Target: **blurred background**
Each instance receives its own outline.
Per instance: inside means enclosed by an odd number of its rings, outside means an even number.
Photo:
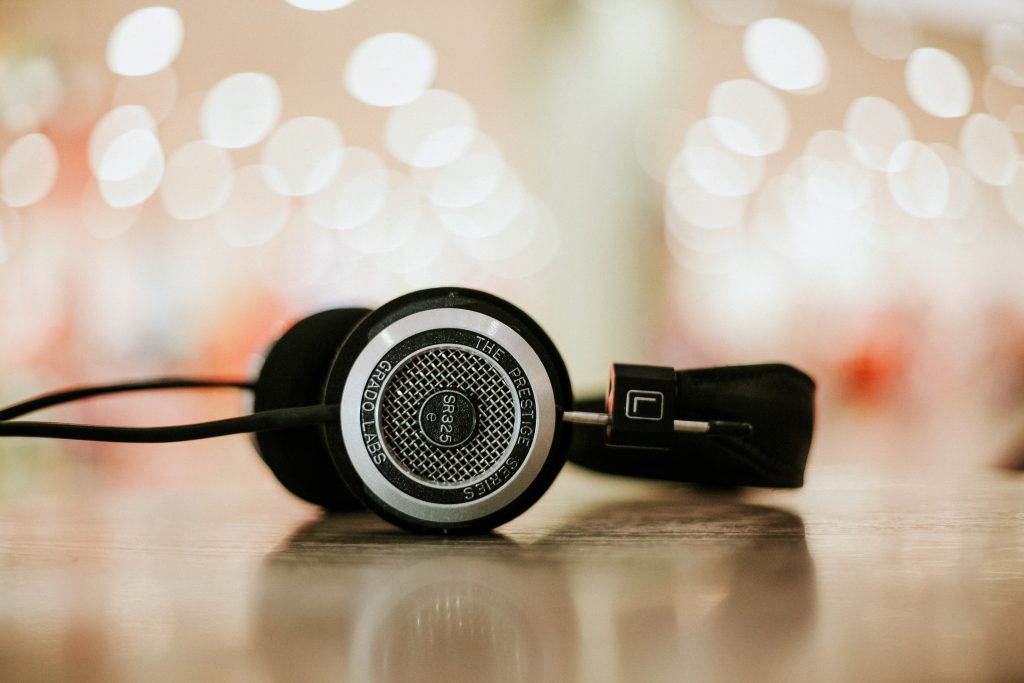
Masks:
[[[819,424],[809,478],[816,467],[891,466],[915,472],[1012,464],[1024,423],[1024,9],[1017,0],[577,0],[400,2],[396,0],[275,0],[247,5],[221,0],[152,6],[130,0],[4,0],[0,13],[0,403],[72,384],[171,374],[246,375],[286,324],[323,307],[377,304],[413,289],[450,283],[489,290],[527,309],[557,341],[579,391],[601,389],[611,360],[687,366],[780,360],[806,368],[819,381]],[[193,446],[124,446],[7,440],[0,447],[0,497],[81,491],[92,486],[274,486],[242,437]],[[217,393],[104,399],[52,412],[52,417],[102,423],[150,424],[228,416],[242,409],[237,395]]]

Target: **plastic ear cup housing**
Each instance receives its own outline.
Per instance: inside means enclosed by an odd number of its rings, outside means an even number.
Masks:
[[[358,499],[388,521],[411,530],[456,532],[485,531],[512,519],[532,505],[546,491],[565,461],[567,431],[562,426],[558,411],[572,402],[568,373],[552,342],[538,325],[516,307],[491,295],[467,289],[442,288],[412,293],[382,306],[357,324],[341,348],[330,372],[323,401],[341,404],[340,421],[321,427],[332,461]],[[443,411],[433,412],[450,394],[453,406],[465,406],[475,424],[452,448],[429,445],[432,419],[444,420]],[[514,413],[509,431],[496,415]]]
[[[340,308],[320,312],[300,320],[285,332],[269,350],[256,382],[253,405],[254,412],[281,408],[315,405],[323,401],[325,381],[340,346],[354,326],[368,314],[370,310],[359,308]],[[343,510],[362,507],[338,475],[324,440],[323,430],[315,425],[255,433],[253,440],[259,455],[286,489],[300,498],[329,510]]]

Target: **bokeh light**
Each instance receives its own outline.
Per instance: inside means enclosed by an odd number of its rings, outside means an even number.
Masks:
[[[289,200],[276,192],[267,184],[265,170],[256,164],[242,167],[235,174],[231,191],[223,206],[216,214],[216,229],[221,238],[230,246],[244,248],[258,246],[268,241],[280,232],[287,222],[290,214]]]
[[[962,154],[957,150],[949,145],[941,143],[934,143],[928,146],[939,156],[946,168],[949,179],[948,201],[941,215],[943,219],[956,220],[965,218],[973,208],[976,191],[976,184],[974,178],[966,168]]]
[[[706,275],[719,275],[733,271],[737,264],[735,255],[743,247],[744,225],[738,224],[717,229],[706,229],[690,222],[672,210],[668,210],[666,214],[664,242],[669,254],[675,263],[687,273]]]
[[[862,230],[859,235],[863,240],[863,244],[874,252],[893,253],[904,253],[910,248],[919,233],[920,220],[906,213],[898,204],[889,187],[889,177],[887,173],[873,173],[871,177],[872,184],[869,202],[854,216],[861,221]],[[866,254],[872,253],[862,250]]]
[[[160,187],[161,198],[168,215],[181,220],[192,220],[207,217],[222,207],[230,194],[234,180],[232,160],[226,151],[203,140],[198,140],[187,143],[173,152],[167,162],[164,180]]]
[[[803,172],[803,160],[797,159],[788,171],[772,189],[778,196],[763,198],[767,203],[778,202],[781,207],[781,215],[776,220],[782,225],[781,232],[786,236],[781,243],[786,252],[799,258],[832,261],[845,254],[860,240],[864,226],[856,212],[837,209],[827,198],[819,193]],[[761,206],[758,210],[770,218],[773,211],[767,206]]]
[[[467,152],[449,163],[439,167],[427,168],[414,168],[412,176],[416,185],[433,204],[439,207],[455,209],[464,208],[480,203],[493,193],[506,174],[506,163],[500,150],[492,139],[478,132]]]
[[[56,150],[49,138],[40,133],[31,133],[15,140],[0,158],[0,196],[9,206],[20,207],[35,204],[49,193],[55,182],[58,171],[58,158]]]
[[[1017,158],[1017,145],[1014,137],[1005,124],[989,114],[974,113],[965,121],[960,134],[960,149],[964,157],[967,167],[977,179],[987,184],[1000,186],[1008,184],[1013,177]]]
[[[452,282],[472,282],[472,277],[478,270],[475,264],[451,243],[451,236],[442,230],[438,229],[432,231],[420,230],[421,239],[411,241],[400,253],[409,253],[415,249],[423,249],[423,240],[433,240],[425,249],[430,255],[429,261],[421,268],[414,265],[420,262],[419,257],[415,257],[413,269],[404,273],[402,277],[403,286],[406,290],[445,286]],[[390,261],[390,258],[385,258],[384,261]]]
[[[341,230],[348,230],[364,224],[370,220],[382,210],[389,190],[389,175],[378,155],[370,150],[358,147],[347,147],[341,166],[333,181],[329,185],[305,198],[305,212],[314,223],[323,227]]]
[[[986,61],[990,67],[1001,66],[1006,68],[1016,77],[1018,85],[1024,85],[1024,26],[1008,23],[996,23],[986,28],[983,37],[983,50]]]
[[[349,57],[345,67],[344,84],[349,93],[359,101],[378,107],[389,107],[407,104],[420,97],[433,82],[436,73],[437,59],[433,48],[421,38],[407,33],[385,33],[374,36],[359,44]]]
[[[674,258],[685,261],[685,251],[694,251],[706,254],[721,254],[734,249],[740,245],[744,236],[745,226],[739,222],[717,228],[708,229],[686,219],[676,211],[671,209],[666,212],[665,221],[666,244],[668,244]]]
[[[984,103],[990,113],[1000,119],[1013,131],[1019,133],[1024,132],[1024,79],[1018,79],[1015,73],[1008,67],[1001,65],[997,65],[990,68],[985,78],[982,89]]]
[[[139,174],[149,162],[160,142],[149,128],[134,128],[120,135],[112,141],[105,151],[96,172],[96,176],[99,180],[116,181],[122,180]]]
[[[764,159],[758,156],[750,156],[738,154],[728,149],[720,143],[712,130],[712,125],[706,118],[695,123],[688,132],[678,163],[682,163],[690,179],[708,193],[726,197],[735,197],[747,195],[754,191],[760,183],[764,173]],[[680,174],[676,173],[672,176],[677,179]]]
[[[851,23],[854,34],[861,46],[868,52],[877,57],[888,60],[901,60],[907,58],[918,44],[919,37],[910,6],[888,0],[854,0],[851,9]]]
[[[805,147],[803,156],[791,164],[789,173],[799,177],[820,202],[839,211],[852,211],[865,205],[869,199],[871,191],[871,180],[868,171],[857,161],[852,152],[848,134],[841,131],[823,130],[814,134]]]
[[[493,275],[509,279],[521,279],[533,276],[551,264],[557,255],[560,244],[560,230],[555,217],[547,207],[533,199],[526,203],[511,227],[501,233],[497,237],[507,236],[518,237],[517,244],[510,244],[506,241],[493,245],[490,253],[497,258],[488,258],[478,251],[477,256],[480,260],[484,270]]]
[[[304,116],[291,119],[277,128],[264,145],[262,157],[269,185],[281,194],[291,196],[305,196],[323,189],[334,179],[338,172],[343,157],[342,136],[336,125],[328,119],[315,116]]]
[[[176,58],[182,46],[184,27],[180,16],[176,10],[168,7],[147,7],[132,12],[124,17],[114,28],[110,35],[107,46],[107,65],[113,73],[129,76],[144,76],[164,69]]]
[[[466,232],[453,241],[458,249],[478,262],[487,262],[499,260],[522,251],[529,243],[537,225],[539,205],[520,191],[514,203],[501,202],[508,209],[500,229],[496,230],[484,225],[484,230],[477,234]]]
[[[380,207],[369,220],[342,233],[345,244],[363,254],[388,254],[406,244],[419,229],[425,211],[424,202],[409,177],[396,171],[387,171],[385,177],[386,193]]]
[[[521,181],[515,173],[506,168],[493,190],[481,201],[462,208],[436,207],[435,213],[442,225],[455,234],[465,238],[476,239],[490,236],[506,230],[519,214],[528,198]]]
[[[275,80],[266,74],[251,72],[245,72],[232,75],[220,81],[207,94],[200,110],[200,127],[205,138],[214,145],[226,148],[243,148],[256,144],[265,138],[277,123],[281,110],[281,97],[280,90]]]
[[[890,159],[888,180],[890,190],[898,205],[910,215],[922,218],[935,218],[943,213],[949,198],[949,175],[946,167],[939,155],[931,148],[915,140],[908,140],[901,143],[894,151]]]
[[[318,306],[373,304],[416,287],[458,284],[510,295],[577,349],[588,350],[583,334],[666,363],[745,361],[785,347],[812,364],[827,391],[841,394],[859,354],[878,351],[857,336],[878,326],[872,315],[927,325],[951,312],[971,324],[980,345],[960,362],[978,364],[997,335],[980,318],[991,301],[1024,311],[1015,260],[1024,226],[1024,32],[1019,24],[971,8],[957,27],[933,3],[857,0],[829,4],[760,0],[577,0],[548,13],[469,2],[455,21],[414,2],[397,15],[383,4],[345,0],[284,0],[238,10],[218,1],[190,7],[97,7],[95,22],[55,16],[19,24],[32,13],[0,11],[14,25],[0,51],[0,228],[0,305],[6,318],[30,321],[5,337],[4,358],[57,365],[54,385],[73,367],[95,374],[167,367],[241,367],[242,343]],[[659,320],[658,332],[640,343],[584,305],[568,315],[549,294],[571,281],[598,282],[591,295]],[[920,378],[951,381],[940,353],[923,343],[908,356]],[[106,320],[119,329],[98,331],[89,316],[120,288],[130,288]],[[734,308],[737,302],[757,302],[756,316]],[[22,297],[48,309],[37,320]],[[984,302],[970,314],[965,300]]]
[[[743,41],[743,54],[748,67],[761,81],[778,89],[795,92],[809,91],[823,85],[828,74],[828,60],[822,45],[814,35],[802,25],[792,20],[780,18],[770,18],[757,21],[747,27]]]
[[[457,250],[450,236],[426,210],[416,214],[417,225],[394,249],[361,257],[372,263],[375,267],[404,279],[417,279],[426,275],[425,271],[431,271],[446,250]],[[347,236],[342,232],[341,239],[346,240]]]
[[[919,48],[912,53],[906,64],[905,75],[907,89],[914,102],[926,112],[935,116],[945,118],[955,118],[969,113],[973,99],[973,89],[970,77],[966,69],[958,59],[946,51],[934,48]]]
[[[668,206],[688,222],[707,229],[717,229],[735,225],[742,219],[746,206],[746,198],[712,194],[690,179],[684,164],[674,164],[667,190]]]
[[[351,4],[354,0],[286,0],[289,4],[298,8],[313,11],[328,11],[341,8]]]
[[[137,205],[147,200],[156,190],[162,181],[165,166],[162,146],[154,132],[146,128],[135,128],[124,133],[111,142],[104,154],[96,173],[101,196],[113,207],[125,207]]]
[[[790,128],[789,115],[783,103],[776,93],[758,82],[746,79],[737,79],[720,83],[713,88],[709,97],[708,114],[710,125],[719,141],[730,150],[745,155],[760,156],[774,153],[781,149],[787,141]]]
[[[452,92],[441,90],[430,90],[410,103],[396,108],[390,112],[385,123],[384,138],[386,146],[396,158],[413,167],[430,168],[441,166],[455,160],[467,150],[476,136],[476,114],[471,105],[462,97]]]
[[[0,55],[0,81],[3,85],[0,89],[0,124],[15,132],[27,132],[38,128],[50,119],[57,110],[63,96],[61,78],[55,63],[47,57],[34,55],[23,58],[5,59]]]
[[[866,96],[855,99],[851,104],[844,117],[844,127],[849,136],[848,140],[854,154],[859,161],[870,168],[883,171],[887,170],[889,159],[900,143],[911,138],[913,134],[912,126],[905,114],[892,102],[880,97]]]
[[[107,162],[106,158],[112,145],[125,134],[135,130],[154,130],[156,126],[154,119],[147,109],[139,105],[126,105],[112,109],[99,119],[91,131],[88,147],[88,158],[90,167],[94,175],[99,175],[101,166],[105,164],[115,164],[113,160]]]

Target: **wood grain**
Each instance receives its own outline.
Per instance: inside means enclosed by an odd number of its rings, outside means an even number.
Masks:
[[[536,508],[492,535],[448,538],[408,535],[364,513],[325,517],[277,492],[90,492],[72,498],[6,502],[0,510],[0,680],[405,680],[656,681],[660,680],[911,681],[1024,680],[1024,477],[1001,470],[925,479],[827,468],[815,471],[803,491],[702,491],[680,486],[628,482],[568,469]]]

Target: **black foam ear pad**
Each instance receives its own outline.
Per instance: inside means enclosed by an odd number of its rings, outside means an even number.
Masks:
[[[609,447],[605,444],[603,430],[574,425],[568,460],[602,472],[649,478],[698,483],[717,486],[800,487],[802,483],[813,430],[815,385],[812,379],[800,370],[786,364],[763,364],[677,371],[676,420],[725,420],[749,422],[753,427],[753,434],[741,437],[675,433],[670,453],[640,448]],[[576,410],[605,411],[604,398],[590,398],[576,403]]]
[[[341,308],[324,311],[304,318],[287,330],[270,349],[257,379],[253,407],[254,411],[313,405],[324,403],[324,388],[329,371],[340,346],[355,325],[371,311],[359,308]],[[331,510],[341,510],[361,507],[339,476],[332,463],[322,430],[317,425],[256,433],[254,439],[258,453],[281,483],[293,494],[309,502]]]

